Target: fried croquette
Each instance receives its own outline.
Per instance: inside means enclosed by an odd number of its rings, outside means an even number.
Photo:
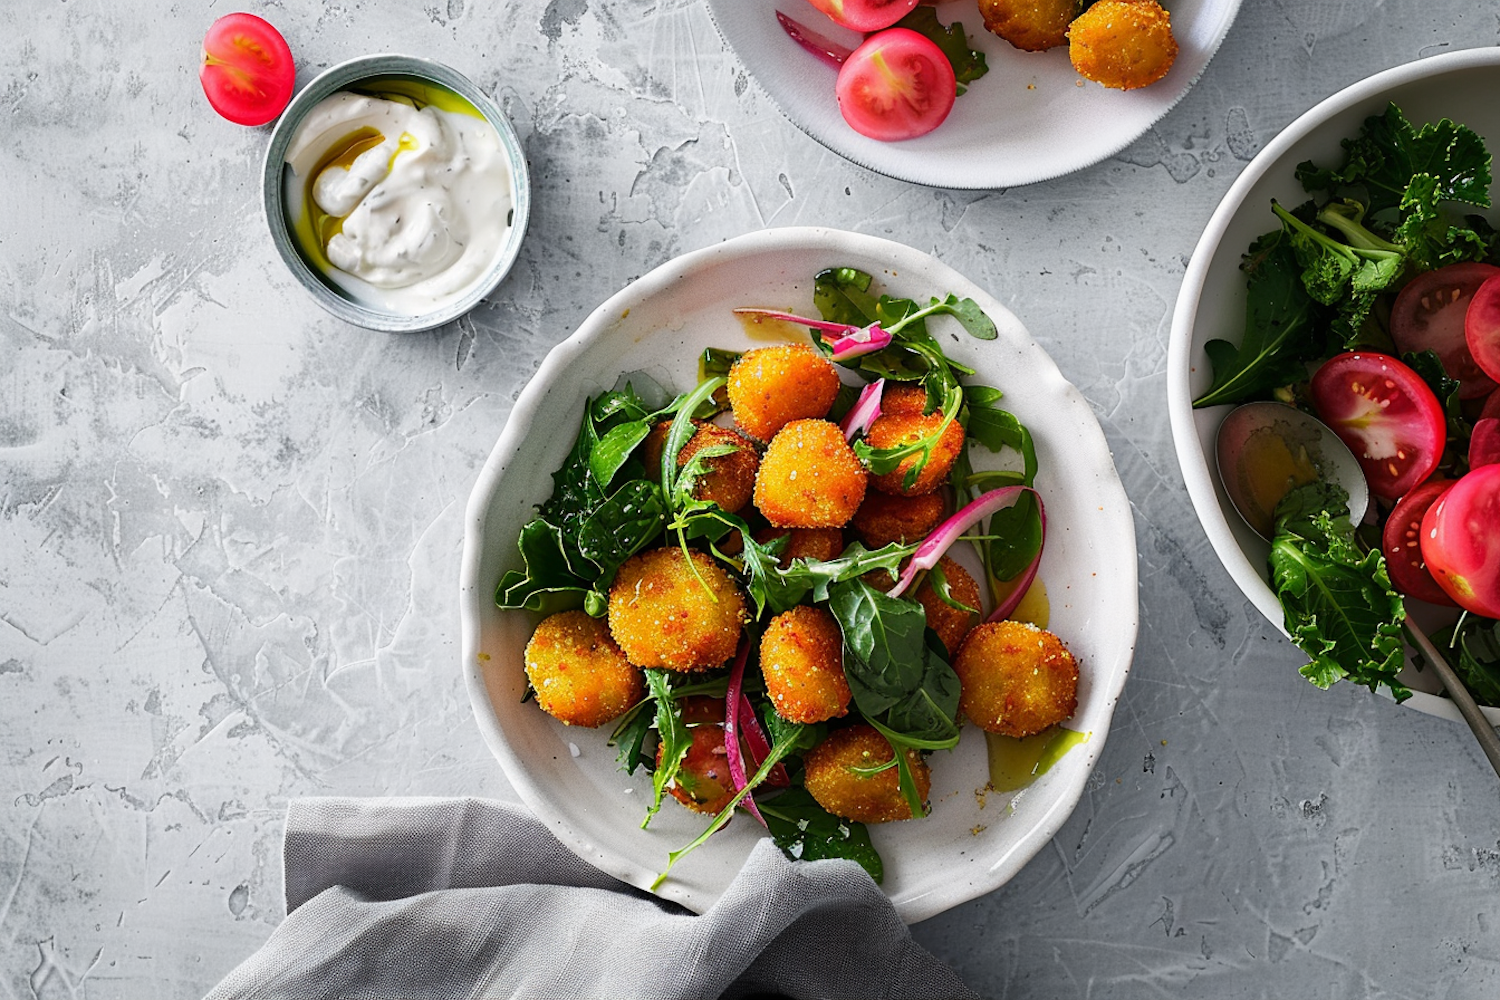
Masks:
[[[951,599],[976,610],[968,611],[952,606],[940,596],[933,584],[933,575],[929,574],[915,592],[914,599],[924,607],[928,627],[936,633],[951,657],[960,647],[964,639],[977,622],[980,605],[980,594],[978,585],[972,576],[959,564],[947,556],[942,556],[937,564],[948,585]]]
[[[843,531],[839,528],[798,528],[786,529],[767,527],[754,533],[755,541],[765,544],[784,535],[790,537],[778,560],[782,569],[789,568],[796,558],[820,561],[832,560],[841,554],[844,548]]]
[[[541,708],[567,725],[596,727],[614,719],[646,695],[646,685],[641,671],[630,663],[612,638],[606,623],[578,610],[551,615],[539,624],[524,650],[524,669]]]
[[[952,662],[961,684],[960,711],[986,731],[1014,737],[1033,735],[1071,716],[1076,707],[1078,671],[1074,657],[1057,636],[1028,623],[1007,621],[983,623],[972,630]]]
[[[687,671],[719,667],[734,654],[747,615],[743,595],[728,574],[706,553],[691,551],[692,564],[679,548],[662,548],[642,552],[623,563],[610,590],[608,605],[609,630],[629,661],[637,666]]]
[[[735,451],[705,459],[708,471],[700,476],[694,486],[693,495],[699,499],[713,502],[730,513],[737,513],[750,502],[759,461],[758,451],[752,442],[731,430],[697,420],[695,433],[678,453],[677,467],[684,468],[698,451],[713,445],[731,445]],[[639,457],[645,465],[647,477],[659,479],[662,455],[671,424],[669,420],[656,424],[639,446]]]
[[[737,424],[755,438],[768,443],[786,424],[795,420],[824,417],[834,402],[841,384],[835,366],[808,344],[781,344],[747,351],[730,369],[727,384],[728,399]]]
[[[799,419],[787,424],[775,435],[762,458],[754,489],[754,504],[773,526],[784,528],[843,527],[866,495],[867,473],[837,425],[821,419]]]
[[[767,627],[760,644],[760,664],[768,696],[777,713],[787,721],[811,724],[846,715],[852,695],[843,670],[842,631],[831,613],[820,607],[804,605],[792,608],[774,618]]]
[[[983,18],[986,29],[1009,42],[1014,47],[1028,51],[1041,51],[1066,44],[1069,25],[1081,9],[1081,0],[978,0],[978,8]]]
[[[1151,85],[1166,75],[1176,58],[1178,47],[1171,30],[1169,13],[1153,0],[1100,0],[1072,22],[1069,31],[1070,57],[1075,70],[1082,76],[1110,88],[1128,90]]]
[[[946,503],[941,493],[936,491],[910,496],[905,496],[870,490],[851,519],[850,526],[861,542],[870,549],[876,549],[892,543],[907,544],[921,541],[940,523],[946,512]]]
[[[906,484],[906,474],[921,458],[920,452],[904,458],[895,470],[871,477],[871,484],[882,492],[910,496],[932,492],[942,485],[963,447],[965,432],[955,419],[943,426],[944,417],[941,411],[923,415],[927,393],[921,386],[899,385],[886,389],[882,397],[881,414],[871,425],[866,434],[866,441],[872,448],[885,449],[913,443],[942,431],[925,464],[910,485]]]
[[[704,459],[709,471],[699,477],[694,485],[693,495],[698,499],[715,503],[728,513],[737,513],[751,501],[759,460],[755,445],[732,430],[705,423],[680,451],[677,462],[679,467],[686,466],[695,454],[707,447],[722,445],[733,447],[734,451]]]
[[[689,809],[696,812],[715,815],[725,807],[736,792],[729,771],[724,728],[715,722],[688,726],[693,741],[681,762],[675,780],[668,790],[672,796]],[[657,763],[659,767],[662,759],[662,746],[658,744]]]
[[[862,823],[878,823],[912,818],[910,808],[900,790],[898,769],[892,765],[871,775],[860,773],[854,769],[869,769],[894,760],[892,746],[871,726],[860,724],[834,731],[804,757],[805,788],[826,811]],[[906,754],[919,797],[925,802],[930,792],[931,776],[927,764],[916,751],[907,749]]]

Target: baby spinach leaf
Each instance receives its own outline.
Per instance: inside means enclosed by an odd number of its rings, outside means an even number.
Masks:
[[[1411,693],[1396,677],[1403,663],[1402,626],[1405,615],[1401,597],[1392,590],[1381,551],[1360,552],[1347,511],[1348,494],[1341,487],[1320,481],[1292,490],[1276,508],[1276,530],[1269,553],[1273,587],[1284,610],[1286,627],[1293,640],[1312,660],[1300,670],[1315,685],[1325,688],[1345,678],[1374,690],[1384,684],[1399,702]]]
[[[862,327],[876,321],[876,299],[867,293],[873,280],[869,274],[847,267],[835,267],[819,272],[814,278],[814,302],[822,318],[827,321]]]
[[[863,824],[832,815],[822,808],[803,787],[793,786],[764,801],[757,799],[757,805],[775,842],[787,856],[793,859],[810,860],[845,858],[857,861],[878,884],[883,881],[883,862],[871,842],[868,828]]]
[[[549,614],[582,606],[585,594],[590,590],[590,582],[572,572],[564,551],[565,543],[559,528],[541,519],[534,519],[523,526],[518,542],[525,569],[521,571],[512,570],[505,573],[497,587],[496,600],[498,607],[506,609],[522,609]]]

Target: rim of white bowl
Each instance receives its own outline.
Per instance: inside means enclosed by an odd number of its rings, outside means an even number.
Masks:
[[[1394,88],[1430,77],[1479,67],[1500,65],[1500,46],[1445,53],[1387,69],[1338,91],[1293,120],[1251,160],[1225,194],[1202,233],[1185,272],[1173,314],[1168,353],[1167,376],[1168,415],[1178,461],[1193,506],[1216,554],[1242,592],[1283,635],[1287,635],[1279,601],[1238,544],[1216,496],[1214,474],[1199,443],[1190,384],[1192,336],[1206,276],[1225,234],[1251,188],[1277,164],[1290,148],[1331,118]],[[1426,713],[1462,722],[1462,717],[1449,699],[1417,690],[1404,704]],[[1480,706],[1491,723],[1500,725],[1500,707]]]
[[[491,497],[518,440],[524,439],[531,426],[527,397],[578,358],[621,312],[624,304],[643,295],[659,295],[693,269],[729,251],[834,247],[839,242],[899,248],[900,253],[918,253],[952,273],[954,279],[975,287],[999,309],[1009,311],[974,282],[926,252],[880,237],[822,227],[784,227],[754,231],[680,256],[654,268],[613,295],[593,311],[568,338],[554,347],[529,379],[477,478],[466,505],[459,582],[462,670],[480,734],[525,804],[536,815],[542,814],[528,787],[510,776],[523,767],[499,729],[498,719],[477,709],[490,699],[479,663],[481,631],[468,610],[470,602],[492,593],[493,582],[479,580],[483,533]],[[987,865],[987,873],[999,878],[976,891],[971,883],[956,878],[945,890],[934,889],[897,904],[898,913],[906,923],[916,923],[1002,885],[1047,844],[1076,809],[1109,735],[1109,721],[1075,749],[1083,769],[1078,779],[1068,783],[1035,826]],[[1112,630],[1124,640],[1123,664],[1112,663],[1108,683],[1096,684],[1097,700],[1107,707],[1106,720],[1112,720],[1133,662],[1139,627],[1139,605],[1137,599]],[[640,875],[628,860],[600,848],[562,824],[551,831],[579,856],[628,884],[641,885]],[[1120,562],[1116,578],[1123,593],[1138,594],[1134,524],[1129,501],[1115,471],[1113,484],[1130,539],[1130,558]],[[1037,346],[1051,370],[1039,373],[1088,406],[1078,389],[1063,376],[1049,356]],[[655,894],[691,908],[695,900],[670,880]]]

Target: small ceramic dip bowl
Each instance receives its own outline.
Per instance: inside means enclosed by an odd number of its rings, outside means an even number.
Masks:
[[[429,330],[464,315],[496,288],[516,261],[529,217],[530,185],[524,154],[512,126],[496,104],[468,78],[441,63],[409,56],[377,53],[329,67],[294,97],[273,131],[263,167],[262,198],[267,224],[277,251],[297,281],[330,313],[352,324],[386,333]]]

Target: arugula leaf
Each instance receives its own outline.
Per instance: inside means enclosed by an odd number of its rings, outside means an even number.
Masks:
[[[827,321],[862,327],[875,321],[876,300],[867,293],[873,280],[869,274],[847,267],[836,267],[819,272],[814,278],[814,302],[822,318]]]
[[[1209,340],[1205,346],[1215,376],[1209,390],[1193,402],[1194,408],[1253,400],[1275,388],[1306,378],[1305,362],[1318,354],[1321,343],[1311,334],[1318,307],[1301,280],[1302,269],[1285,228],[1263,235],[1252,244],[1240,267],[1248,274],[1248,294],[1244,335],[1239,347],[1223,339]]]
[[[1347,511],[1348,493],[1336,485],[1320,481],[1291,490],[1275,509],[1276,530],[1269,553],[1273,587],[1285,613],[1285,625],[1294,642],[1312,659],[1300,672],[1322,689],[1343,678],[1376,689],[1384,683],[1399,702],[1411,693],[1396,677],[1403,665],[1402,626],[1405,616],[1402,600],[1391,588],[1383,556],[1378,549],[1360,554]]]
[[[682,717],[672,686],[672,680],[669,671],[657,669],[644,669],[649,692],[656,704],[655,721],[660,740],[659,751],[660,758],[653,773],[653,800],[641,825],[644,830],[660,808],[666,791],[676,779],[682,761],[692,744],[692,736]]]
[[[654,752],[648,752],[643,748],[656,721],[655,700],[649,696],[635,704],[618,718],[608,740],[608,745],[620,748],[616,759],[618,768],[628,775],[633,773],[643,765],[650,769],[654,766]]]
[[[933,7],[923,5],[914,8],[895,25],[912,30],[932,40],[942,51],[952,65],[956,79],[958,96],[965,93],[967,84],[985,75],[988,71],[985,53],[970,48],[968,38],[961,22],[955,22],[946,28],[940,23]]]
[[[817,860],[828,858],[847,858],[860,863],[877,883],[883,882],[883,862],[871,842],[868,828],[863,824],[832,815],[822,808],[803,787],[793,786],[765,801],[757,800],[757,805],[774,840],[786,855],[792,859]]]

